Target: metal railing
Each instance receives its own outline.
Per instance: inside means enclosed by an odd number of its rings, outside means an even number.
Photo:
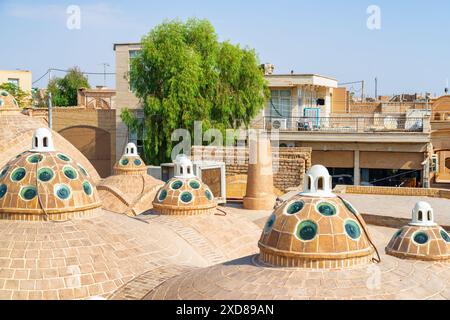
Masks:
[[[264,116],[258,121],[253,123],[253,127],[269,130],[276,129],[282,131],[324,132],[339,132],[343,133],[348,132],[363,133],[386,132],[423,132],[424,122],[424,118],[422,117],[389,116],[358,117],[293,117],[285,118]]]

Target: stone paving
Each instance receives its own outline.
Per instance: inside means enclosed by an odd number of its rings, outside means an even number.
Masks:
[[[259,262],[256,255],[249,256],[203,269],[198,269],[171,279],[149,292],[145,299],[266,299],[270,300],[277,299],[450,299],[450,263],[436,263],[398,259],[384,254],[384,247],[395,230],[387,228],[370,226],[369,229],[381,254],[382,263],[342,270],[319,270],[288,268],[278,268],[266,267]]]
[[[370,215],[376,217],[378,217],[380,222],[386,217],[396,218],[400,221],[399,224],[404,225],[411,220],[411,211],[417,201],[425,201],[430,203],[434,210],[434,218],[436,223],[442,226],[445,230],[450,230],[450,199],[415,196],[401,196],[358,194],[341,194],[338,195],[350,202],[363,216]],[[368,223],[373,223],[372,219],[366,219]]]

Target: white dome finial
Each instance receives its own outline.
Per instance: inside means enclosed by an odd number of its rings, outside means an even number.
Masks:
[[[179,178],[191,178],[195,177],[194,173],[193,172],[193,164],[191,160],[185,155],[183,154],[179,154],[174,161],[175,167],[175,176]]]
[[[54,147],[52,134],[50,130],[47,128],[39,128],[34,132],[32,140],[32,147],[30,151],[37,152],[50,152],[55,151]]]
[[[130,142],[130,143],[127,144],[124,151],[124,156],[138,156],[138,153],[137,148],[135,144]]]
[[[409,225],[420,226],[435,226],[436,224],[434,221],[434,212],[431,206],[428,202],[422,201],[418,201],[415,205],[412,211],[412,220]]]
[[[319,165],[313,165],[308,171],[305,175],[304,180],[304,187],[303,192],[300,194],[304,196],[317,197],[337,197],[332,191],[332,178],[329,173],[326,167]]]

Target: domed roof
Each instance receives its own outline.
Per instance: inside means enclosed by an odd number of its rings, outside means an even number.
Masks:
[[[321,166],[315,166],[306,174],[310,177],[314,178],[311,185],[306,187],[304,192],[291,198],[276,209],[267,221],[259,242],[261,261],[270,265],[289,267],[328,268],[348,267],[371,262],[374,250],[364,221],[351,204],[331,193],[331,187],[328,183],[328,171]],[[322,184],[317,185],[317,180],[321,177],[325,178]]]
[[[433,210],[430,204],[423,201],[417,202],[412,212],[412,219],[410,223],[397,231],[392,238],[386,248],[386,253],[400,258],[424,260],[445,260],[450,259],[450,236],[445,230],[434,222],[434,215]]]
[[[19,106],[17,102],[13,96],[8,92],[4,90],[0,90],[0,112],[7,111],[16,111],[20,110]]]
[[[208,186],[198,179],[193,173],[193,166],[191,161],[185,155],[179,155],[174,162],[175,166],[175,176],[166,183],[159,191],[153,202],[154,209],[161,214],[174,215],[193,215],[205,213],[210,213],[215,211],[217,204],[211,191]]]
[[[45,128],[40,128],[34,134],[31,149],[18,155],[7,163],[0,171],[0,218],[4,219],[25,220],[65,220],[71,218],[90,214],[101,205],[95,186],[88,171],[68,154],[54,150],[51,131]]]
[[[125,148],[124,153],[117,163],[115,164],[114,169],[114,174],[119,175],[119,174],[128,175],[140,175],[146,173],[147,169],[145,164],[138,154],[136,145],[133,143],[128,143]]]
[[[42,119],[25,115],[21,113],[19,107],[13,108],[5,108],[6,103],[3,107],[0,107],[0,132],[0,167],[2,167],[13,157],[20,153],[30,149],[30,142],[36,129],[43,127],[47,125]],[[52,132],[54,143],[58,146],[59,150],[63,150],[70,155],[76,161],[83,165],[88,172],[95,183],[99,181],[100,177],[96,170],[85,156],[68,141],[55,131]],[[5,100],[13,101],[13,97],[9,95],[1,97]]]
[[[147,211],[153,208],[152,202],[156,194],[164,182],[154,178],[147,174],[147,168],[137,153],[137,147],[132,143],[128,143],[125,149],[122,157],[116,165],[114,169],[115,175],[102,180],[97,187],[103,203],[103,208],[110,211],[127,214],[127,215],[134,216]]]

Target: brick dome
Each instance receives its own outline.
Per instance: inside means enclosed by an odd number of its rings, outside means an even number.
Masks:
[[[140,157],[137,151],[137,146],[133,143],[128,143],[125,149],[124,153],[117,163],[115,164],[114,169],[114,174],[119,175],[119,174],[128,175],[137,175],[146,174],[147,168],[144,162]]]
[[[351,204],[332,193],[328,171],[323,167],[314,166],[308,171],[304,191],[285,202],[274,211],[267,221],[259,241],[260,253],[260,261],[273,266],[315,268],[338,268],[371,263],[374,250],[369,238],[365,222]]]
[[[8,162],[0,171],[0,217],[4,219],[23,220],[64,220],[74,217],[90,214],[101,205],[95,186],[88,171],[70,155],[54,149],[51,131],[45,128],[39,128],[34,134],[32,148],[28,151],[19,154]]]
[[[179,155],[174,162],[176,175],[166,183],[159,191],[153,202],[154,209],[161,214],[172,215],[193,215],[207,213],[211,213],[215,211],[217,204],[209,187],[205,184],[193,174],[193,169],[192,162],[184,155]]]
[[[429,203],[421,201],[417,203],[412,211],[412,219],[410,223],[397,231],[388,244],[386,248],[386,253],[390,255],[405,259],[430,260],[450,260],[450,236],[443,228],[435,223],[433,210]]]
[[[152,202],[156,194],[164,182],[154,178],[147,174],[147,169],[144,163],[137,153],[137,148],[133,143],[129,143],[126,147],[123,155],[114,168],[114,175],[102,180],[97,187],[101,198],[103,202],[103,208],[113,212],[122,213],[133,216],[143,213],[153,208]]]
[[[20,110],[19,106],[15,98],[8,92],[4,90],[0,90],[0,112],[15,111],[16,111]]]

